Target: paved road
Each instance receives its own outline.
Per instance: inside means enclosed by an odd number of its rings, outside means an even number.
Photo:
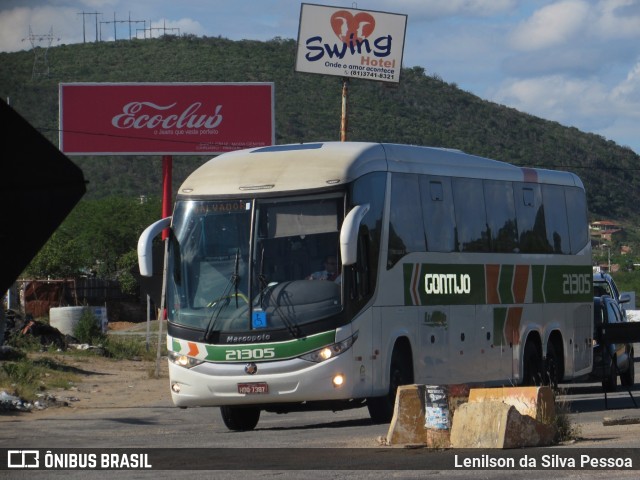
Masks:
[[[135,408],[90,409],[71,411],[62,415],[28,418],[28,414],[16,414],[0,423],[0,447],[15,449],[91,448],[100,453],[109,448],[143,449],[147,448],[182,449],[177,453],[170,450],[161,450],[163,464],[179,470],[90,472],[77,470],[55,471],[0,471],[0,478],[11,472],[10,478],[63,478],[67,480],[77,478],[175,478],[194,466],[217,469],[215,479],[298,478],[316,476],[321,469],[324,478],[424,478],[438,475],[449,478],[502,478],[517,479],[550,478],[640,478],[640,459],[636,459],[636,470],[615,470],[611,472],[573,469],[557,470],[509,470],[472,471],[467,468],[455,468],[451,451],[443,452],[382,446],[378,439],[387,435],[388,425],[372,425],[365,409],[337,412],[312,412],[281,415],[264,413],[256,430],[251,432],[231,432],[222,424],[218,408],[177,409],[165,398],[150,406]],[[564,392],[558,399],[569,408],[568,419],[578,429],[576,442],[541,450],[502,451],[519,462],[523,454],[555,456],[565,462],[574,455],[609,451],[619,454],[621,448],[633,448],[632,454],[640,456],[640,423],[611,426],[603,426],[604,418],[633,420],[640,417],[640,410],[634,406],[634,400],[640,406],[640,387],[630,393],[621,388],[605,398],[598,383],[561,385]],[[200,475],[205,472],[190,471],[185,473]],[[192,456],[186,454],[197,447]]]

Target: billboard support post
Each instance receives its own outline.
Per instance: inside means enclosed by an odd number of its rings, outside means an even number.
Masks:
[[[165,218],[171,216],[172,194],[172,155],[164,155],[162,158],[162,180],[163,184],[162,201],[162,214],[161,218]],[[162,233],[162,240],[168,239],[168,229],[165,229]]]
[[[347,105],[348,97],[348,91],[349,77],[343,77],[342,94],[342,110],[341,117],[340,140],[344,143],[347,139],[348,117]]]

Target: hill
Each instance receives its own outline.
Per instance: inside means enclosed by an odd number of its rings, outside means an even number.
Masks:
[[[636,222],[640,217],[640,179],[637,168],[639,157],[631,150],[597,135],[590,134],[489,102],[462,90],[419,67],[403,68],[399,85],[363,80],[350,80],[348,140],[391,142],[448,147],[521,165],[573,171],[582,178],[587,188],[589,211],[594,219],[615,219],[623,223]],[[276,143],[282,143],[339,139],[341,104],[341,78],[294,72],[295,40],[276,38],[266,42],[212,38],[164,36],[160,38],[56,46],[47,51],[48,75],[34,75],[34,50],[0,54],[0,94],[24,117],[56,145],[58,140],[58,83],[63,82],[255,82],[275,82]],[[161,158],[135,156],[92,157],[71,157],[89,180],[87,198],[97,199],[113,195],[132,196],[159,196],[161,188]],[[208,158],[175,156],[173,169],[174,192],[187,174]]]

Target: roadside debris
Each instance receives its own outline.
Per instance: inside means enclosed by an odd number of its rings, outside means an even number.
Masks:
[[[41,321],[33,319],[30,315],[26,315],[25,319],[18,313],[13,310],[6,310],[6,328],[4,334],[4,344],[10,344],[12,339],[23,336],[29,336],[37,339],[43,349],[52,347],[65,351],[69,343],[78,342],[71,336],[62,334],[59,330]]]
[[[24,320],[19,313],[13,310],[6,310],[6,326],[4,334],[4,344],[0,346],[0,368],[3,361],[13,361],[20,360],[25,357],[25,353],[19,348],[13,345],[20,345],[23,338],[31,337],[39,343],[42,350],[53,348],[60,350],[66,350],[71,345],[77,344],[77,340],[71,336],[62,334],[59,330],[41,321],[35,320],[28,314]],[[0,413],[10,411],[30,412],[36,410],[43,410],[47,408],[69,406],[69,401],[78,401],[77,397],[64,399],[59,398],[50,393],[39,393],[36,400],[30,402],[0,389]]]
[[[7,411],[14,411],[29,412],[35,410],[43,410],[50,407],[60,407],[69,406],[68,401],[59,399],[52,394],[46,393],[38,395],[38,399],[32,402],[26,401],[18,397],[9,394],[5,391],[0,391],[0,412]]]

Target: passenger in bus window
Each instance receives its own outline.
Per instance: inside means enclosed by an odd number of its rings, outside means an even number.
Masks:
[[[336,281],[339,276],[336,257],[331,254],[324,259],[323,263],[324,269],[313,273],[306,277],[307,280],[323,280]]]

